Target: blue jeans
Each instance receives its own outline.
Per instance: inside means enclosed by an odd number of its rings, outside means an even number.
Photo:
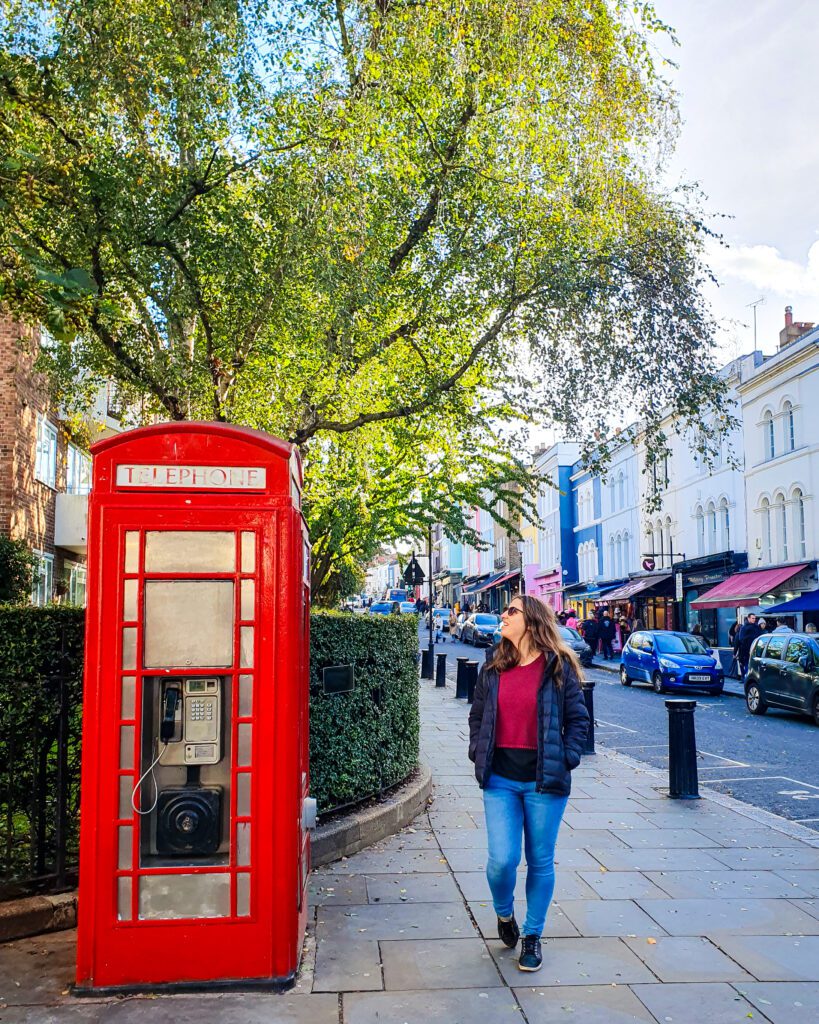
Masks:
[[[523,935],[541,935],[555,886],[554,854],[558,831],[569,798],[535,791],[535,782],[517,782],[492,773],[483,791],[488,843],[488,859],[486,872],[496,914],[504,918],[513,915],[516,873],[521,857],[521,838],[524,837],[527,867],[526,884],[527,913],[522,930]]]

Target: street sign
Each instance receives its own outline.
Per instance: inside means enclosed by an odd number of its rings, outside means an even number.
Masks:
[[[675,580],[676,584],[676,590],[675,597],[677,602],[683,602],[683,575],[681,572],[677,572]]]
[[[419,586],[424,583],[425,575],[420,565],[417,561],[414,555],[413,555],[404,572],[403,577],[404,582],[411,586]]]
[[[650,572],[654,570],[656,565],[655,559],[652,557],[648,557],[643,560],[642,565],[643,570]]]

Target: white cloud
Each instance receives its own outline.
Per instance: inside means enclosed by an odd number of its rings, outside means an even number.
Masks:
[[[719,280],[730,278],[753,286],[763,293],[779,295],[787,299],[809,298],[815,300],[819,297],[819,240],[810,246],[805,264],[784,257],[778,249],[769,245],[740,245],[727,247],[714,244],[710,247],[709,261]]]

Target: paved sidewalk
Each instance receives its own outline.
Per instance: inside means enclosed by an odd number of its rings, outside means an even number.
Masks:
[[[535,976],[518,972],[515,955],[500,944],[484,875],[485,841],[481,797],[466,757],[466,707],[452,692],[422,681],[423,749],[436,777],[435,803],[410,829],[366,851],[317,871],[310,880],[315,913],[298,986],[288,994],[189,996],[78,1003],[66,993],[73,956],[73,933],[62,933],[0,946],[0,1004],[1,1024],[68,1022],[209,1024],[472,1024],[523,1021],[533,1024],[573,1021],[583,1024],[739,1024],[750,1019],[777,1024],[819,1020],[819,839],[806,829],[718,795],[693,802],[669,801],[663,793],[663,775],[619,756],[600,752],[575,771],[572,797],[558,843],[557,887],[547,926],[543,970]]]

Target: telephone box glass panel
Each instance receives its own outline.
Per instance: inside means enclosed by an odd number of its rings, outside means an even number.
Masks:
[[[144,668],[195,667],[230,667],[233,663],[234,581],[188,580],[160,581],[154,580],[145,582]]]
[[[146,533],[145,556],[145,573],[233,573],[235,569],[235,534],[231,531],[158,531]]]

